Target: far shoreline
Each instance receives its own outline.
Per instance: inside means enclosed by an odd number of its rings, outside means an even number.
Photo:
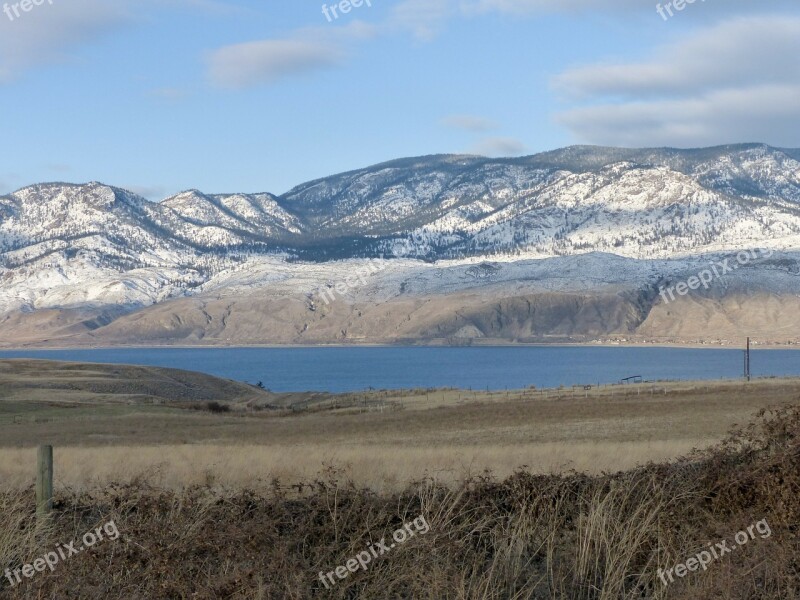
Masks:
[[[298,344],[151,344],[87,345],[56,345],[0,346],[0,352],[36,352],[59,351],[150,349],[212,350],[223,349],[303,349],[390,348],[433,348],[454,349],[477,348],[545,348],[568,347],[607,348],[643,348],[730,350],[745,350],[745,344],[725,344],[690,342],[609,342],[605,341],[559,342],[510,342],[504,343],[500,340],[493,340],[489,343],[471,343],[459,344],[437,343],[342,343]],[[800,341],[782,343],[763,343],[753,340],[751,350],[800,350]]]

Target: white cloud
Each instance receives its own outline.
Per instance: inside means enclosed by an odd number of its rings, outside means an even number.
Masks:
[[[470,148],[468,153],[491,157],[503,157],[519,155],[523,154],[526,150],[525,145],[520,141],[516,139],[507,137],[494,137],[481,140]]]
[[[339,66],[350,53],[353,43],[372,37],[379,33],[409,32],[418,39],[427,40],[433,39],[449,19],[472,16],[490,12],[536,15],[545,12],[573,12],[577,11],[618,12],[642,7],[641,0],[609,0],[602,4],[594,0],[401,0],[391,8],[388,19],[375,27],[356,20],[346,26],[330,25],[326,27],[308,28],[294,32],[282,39],[270,39],[231,45],[213,51],[208,62],[209,79],[216,85],[233,89],[273,83],[290,76]],[[575,87],[587,87],[591,74],[577,71],[565,73],[558,86],[569,91]],[[725,8],[752,6],[752,0],[726,0]],[[774,5],[789,5],[791,0],[763,0]],[[598,87],[603,80],[599,75],[596,79]],[[608,67],[610,76],[615,74],[612,67]]]
[[[736,18],[735,19],[698,32],[658,51],[653,59],[642,63],[620,64],[598,64],[569,70],[553,79],[556,89],[575,96],[608,95],[646,96],[671,95],[717,89],[722,86],[756,85],[800,80],[800,19],[781,17]]]
[[[234,88],[242,88],[260,84],[270,84],[281,78],[337,65],[342,60],[342,52],[340,48],[327,42],[316,42],[304,40],[264,40],[223,47],[214,52],[209,61],[209,75],[213,83],[221,87]]]
[[[569,128],[583,141],[603,145],[635,147],[653,146],[695,147],[744,142],[764,142],[777,146],[800,147],[800,85],[773,85],[751,88],[717,91],[689,98],[602,105],[572,110],[559,115],[558,120]]]
[[[606,0],[602,2],[595,0],[460,0],[461,10],[466,13],[496,12],[519,15],[553,12],[612,12],[642,10],[655,14],[656,1],[652,3],[639,0]],[[790,0],[761,0],[757,2],[750,0],[731,0],[699,1],[694,5],[688,0],[684,12],[690,8],[710,12],[723,12],[729,15],[731,10],[742,8],[749,9],[757,9],[790,7],[796,4]],[[662,0],[661,4],[666,5],[669,0]]]
[[[534,17],[546,14],[562,13],[575,14],[587,13],[602,14],[612,14],[616,17],[651,15],[654,21],[661,20],[656,9],[657,2],[650,3],[638,0],[523,0],[402,0],[393,7],[388,26],[409,30],[418,38],[428,40],[434,37],[444,26],[447,21],[454,18],[475,17],[492,13],[523,17]],[[687,0],[685,12],[691,7],[695,19],[723,14],[729,17],[735,15],[770,9],[796,8],[797,0],[694,0]],[[661,0],[660,5],[666,5],[671,0]],[[681,13],[673,11],[676,17]]]
[[[557,120],[568,127],[580,141],[606,145],[641,146],[701,146],[739,142],[760,142],[793,147],[800,145],[800,69],[796,56],[800,55],[800,17],[756,17],[734,19],[702,30],[657,51],[649,61],[626,64],[599,64],[568,70],[553,80],[554,88],[578,100],[583,104],[558,114]]]
[[[520,14],[527,14],[540,12],[571,11],[592,9],[599,10],[634,8],[643,4],[638,0],[609,0],[601,3],[596,0],[463,0],[461,4],[462,10],[468,13],[474,13],[495,11],[503,13]]]
[[[27,69],[38,65],[69,60],[72,50],[101,36],[132,20],[132,16],[126,9],[125,2],[113,3],[102,0],[72,0],[67,2],[44,3],[27,12],[20,11],[20,16],[11,20],[4,14],[0,14],[0,84],[12,81]]]
[[[220,15],[237,13],[242,11],[217,0],[55,0],[34,6],[26,13],[19,8],[19,17],[15,16],[12,6],[18,2],[0,2],[0,8],[8,5],[14,20],[9,19],[7,14],[0,12],[0,85],[11,82],[28,70],[42,65],[63,63],[73,60],[75,51],[125,27],[152,17],[154,11],[172,8],[180,10],[199,11]]]
[[[498,128],[497,124],[490,120],[479,116],[469,115],[450,115],[441,120],[442,125],[451,128],[472,132],[485,132]]]
[[[392,9],[384,28],[388,30],[410,31],[418,40],[429,41],[436,37],[450,20],[462,18],[473,18],[491,14],[509,15],[513,17],[535,17],[548,14],[564,13],[571,14],[613,14],[616,18],[627,17],[639,17],[649,14],[654,21],[661,21],[656,5],[665,5],[673,0],[663,0],[651,3],[640,0],[607,0],[603,2],[596,0],[399,0]],[[687,0],[686,8],[691,8],[696,22],[705,17],[712,17],[721,13],[729,17],[738,14],[751,14],[755,11],[769,9],[796,8],[796,0],[712,0]],[[676,17],[681,14],[673,11]]]
[[[237,89],[273,83],[284,78],[309,72],[335,67],[341,64],[348,53],[349,45],[374,36],[377,30],[373,27],[358,20],[344,27],[307,28],[296,32],[286,39],[272,39],[249,42],[222,47],[212,52],[208,61],[208,75],[212,83],[220,87]]]

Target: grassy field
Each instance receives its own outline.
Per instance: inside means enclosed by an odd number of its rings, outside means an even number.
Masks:
[[[664,599],[792,600],[800,596],[800,381],[650,383],[641,385],[493,393],[452,390],[377,391],[361,394],[274,394],[249,386],[193,373],[151,368],[0,360],[0,598],[215,599],[356,598],[569,600]],[[33,499],[35,447],[43,442],[55,445],[56,497],[51,518],[36,520]],[[730,541],[757,524],[760,533],[705,568],[678,575],[676,567],[722,540]],[[85,533],[109,528],[119,533],[39,571],[28,566],[74,540],[80,549]],[[400,542],[395,532],[422,519],[427,526]],[[752,423],[728,434],[735,423]]]
[[[35,447],[41,443],[54,444],[59,474],[57,485],[79,488],[147,478],[158,486],[175,488],[209,482],[231,486],[268,486],[276,477],[288,485],[311,479],[330,466],[343,470],[354,483],[378,490],[397,490],[420,476],[451,484],[488,470],[504,478],[523,466],[535,473],[557,473],[573,470],[594,473],[626,469],[651,461],[668,460],[719,441],[735,424],[747,422],[758,409],[793,402],[800,396],[800,380],[666,383],[550,390],[525,390],[494,393],[452,390],[377,391],[357,394],[272,394],[256,388],[203,375],[163,369],[23,361],[0,361],[0,485],[17,487],[31,483]],[[214,400],[230,410],[214,413],[206,408]]]

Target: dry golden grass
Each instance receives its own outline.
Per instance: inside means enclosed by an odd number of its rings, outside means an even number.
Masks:
[[[145,472],[162,486],[174,488],[210,482],[236,487],[262,485],[276,478],[288,484],[311,478],[329,465],[344,469],[355,484],[379,490],[395,490],[424,475],[449,484],[488,470],[503,478],[523,466],[535,473],[556,473],[572,470],[596,474],[674,458],[696,447],[705,447],[721,439],[734,424],[745,422],[760,408],[796,401],[800,396],[800,380],[763,380],[745,384],[738,382],[691,382],[560,390],[527,390],[493,393],[446,390],[417,390],[338,395],[298,394],[266,397],[283,409],[267,409],[236,397],[229,400],[233,412],[221,414],[186,409],[204,402],[150,404],[141,400],[144,391],[164,388],[174,395],[193,381],[192,374],[119,368],[117,375],[107,367],[58,364],[49,368],[57,383],[45,382],[33,376],[40,363],[28,367],[20,360],[13,376],[0,374],[0,390],[10,394],[0,399],[0,487],[25,485],[31,482],[34,447],[45,442],[56,446],[57,485],[81,489],[114,481],[132,481]],[[215,390],[242,391],[240,387],[203,378],[202,394]],[[68,403],[57,391],[74,385]],[[31,386],[35,400],[24,400],[25,386]]]
[[[2,518],[0,529],[0,565],[21,564],[38,551],[42,539],[52,534],[52,527],[47,523],[37,522],[35,516],[31,510],[30,493],[25,493],[24,488],[5,488],[0,495],[0,514]],[[2,585],[0,585],[0,597],[2,597]]]
[[[408,482],[425,476],[443,484],[453,484],[488,470],[504,478],[523,467],[534,473],[558,473],[572,470],[596,474],[606,471],[625,470],[650,461],[657,462],[671,459],[697,448],[710,445],[716,440],[676,441],[665,442],[580,442],[569,444],[559,442],[513,445],[485,444],[478,447],[389,445],[385,446],[304,444],[294,445],[215,445],[76,447],[55,448],[58,486],[81,490],[105,486],[112,482],[132,482],[144,477],[158,487],[175,489],[212,483],[233,488],[264,489],[275,479],[289,485],[311,480],[329,466],[336,466],[356,485],[380,491],[395,491],[406,486]],[[15,448],[0,450],[1,487],[17,488],[32,484],[36,450]]]
[[[247,384],[215,377],[207,374],[176,369],[142,366],[84,363],[28,359],[0,359],[0,399],[4,401],[19,400],[45,405],[50,404],[69,406],[91,403],[133,403],[146,404],[174,402],[179,403],[208,400],[220,400],[245,402],[271,399],[272,395]]]
[[[224,599],[248,600],[326,598],[462,600],[611,600],[624,599],[689,600],[721,598],[728,600],[796,600],[799,591],[800,541],[796,528],[800,517],[800,407],[769,412],[719,446],[671,464],[660,464],[604,476],[515,474],[503,481],[484,474],[448,487],[429,480],[416,481],[400,491],[380,494],[352,485],[342,473],[333,470],[292,490],[279,486],[263,491],[222,489],[204,486],[177,491],[155,489],[145,481],[80,492],[62,490],[58,493],[51,527],[35,534],[31,508],[18,493],[0,493],[0,531],[9,532],[0,548],[0,569],[15,568],[100,523],[113,519],[122,535],[117,541],[104,543],[61,564],[54,573],[42,572],[13,587],[0,578],[0,595],[11,600],[34,598],[103,598],[109,600]],[[760,520],[768,520],[772,534],[768,539],[758,539],[665,587],[658,578],[658,569],[671,567]],[[372,561],[366,571],[353,572],[327,590],[319,578],[421,514],[431,529]]]

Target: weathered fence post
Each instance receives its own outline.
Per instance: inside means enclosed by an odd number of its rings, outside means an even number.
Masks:
[[[53,504],[53,447],[49,445],[43,445],[38,447],[37,461],[36,497],[37,517],[44,518],[48,516],[52,510]]]

